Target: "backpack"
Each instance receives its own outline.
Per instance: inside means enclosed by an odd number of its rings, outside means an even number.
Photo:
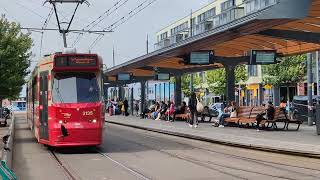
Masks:
[[[202,113],[204,109],[204,107],[202,103],[200,102],[198,98],[197,99],[197,107],[196,108],[198,113]]]

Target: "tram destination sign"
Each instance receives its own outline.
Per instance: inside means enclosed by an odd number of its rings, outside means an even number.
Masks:
[[[93,67],[97,66],[97,58],[94,56],[59,56],[55,58],[55,66],[58,67]]]
[[[214,52],[212,51],[195,51],[197,52],[192,52],[184,57],[184,63],[188,65],[208,65],[213,63],[214,57]]]
[[[250,55],[250,65],[260,65],[275,64],[276,62],[277,56],[277,52],[274,50],[251,50]]]

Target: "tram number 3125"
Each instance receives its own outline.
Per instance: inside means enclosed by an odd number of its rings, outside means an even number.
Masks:
[[[83,116],[92,116],[93,115],[93,111],[83,111]]]

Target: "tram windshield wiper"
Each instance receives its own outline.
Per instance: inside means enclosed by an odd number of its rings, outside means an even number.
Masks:
[[[58,96],[60,100],[60,103],[64,103],[62,96],[60,92],[60,84],[58,79],[58,84],[56,88],[55,88]]]

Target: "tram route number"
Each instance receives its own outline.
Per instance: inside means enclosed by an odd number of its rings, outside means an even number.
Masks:
[[[85,116],[92,116],[93,115],[93,111],[83,111],[82,115]]]

